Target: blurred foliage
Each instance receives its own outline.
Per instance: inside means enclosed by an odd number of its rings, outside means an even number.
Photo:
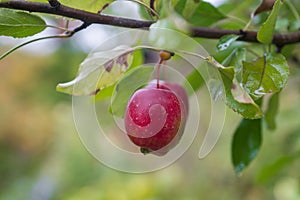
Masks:
[[[22,200],[26,199],[39,200],[55,199],[72,200],[82,199],[99,200],[137,200],[141,199],[152,200],[159,200],[178,199],[183,200],[214,199],[230,200],[237,199],[253,200],[260,199],[292,200],[300,198],[300,177],[299,166],[300,126],[299,122],[300,114],[299,102],[300,98],[300,56],[299,45],[291,45],[283,48],[283,54],[288,56],[291,74],[287,87],[282,92],[279,98],[280,105],[276,119],[277,129],[271,132],[264,123],[263,145],[255,161],[238,178],[234,173],[229,157],[233,128],[238,126],[240,117],[228,109],[226,123],[221,138],[209,156],[202,160],[197,159],[202,136],[199,136],[185,155],[172,165],[162,170],[152,173],[137,175],[118,172],[106,167],[93,158],[86,150],[80,141],[73,123],[71,97],[55,91],[57,83],[70,80],[75,76],[78,65],[86,55],[78,51],[67,41],[61,41],[60,47],[54,54],[46,56],[40,56],[24,52],[16,52],[0,62],[0,184],[0,200]],[[220,6],[220,11],[229,17],[215,26],[230,28],[242,28],[253,10],[259,5],[259,1],[241,1],[233,0],[229,3]],[[205,40],[204,46],[211,54],[215,54],[217,41]],[[266,17],[262,12],[253,26],[263,22]],[[290,0],[299,11],[300,7],[296,0]],[[289,22],[281,22],[287,26],[278,28],[290,28]],[[229,20],[231,16],[238,16],[239,20]],[[250,48],[260,50],[258,46],[252,44]],[[219,55],[221,61],[229,54]],[[291,19],[296,20],[293,16],[283,13]],[[1,51],[8,48],[0,45]],[[204,39],[197,39],[200,43]],[[206,119],[202,119],[205,124]]]

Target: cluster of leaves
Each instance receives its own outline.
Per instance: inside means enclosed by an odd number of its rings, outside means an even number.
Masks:
[[[250,20],[248,24],[243,21],[243,16],[238,19],[233,17],[228,13],[229,4],[217,8],[207,2],[190,0],[155,1],[156,15],[150,8],[150,0],[143,1],[132,1],[138,3],[141,19],[151,19],[156,21],[150,28],[150,36],[154,46],[147,47],[158,51],[166,48],[173,51],[180,50],[180,45],[168,42],[171,40],[176,41],[175,36],[165,35],[159,29],[171,29],[185,34],[189,34],[191,26],[209,27],[213,26],[235,28],[248,28],[252,25],[258,32],[257,39],[262,45],[254,51],[253,46],[237,41],[244,35],[227,35],[221,38],[217,45],[217,53],[212,57],[199,56],[218,69],[221,75],[225,89],[225,102],[229,107],[243,116],[244,118],[234,133],[232,144],[232,159],[235,170],[239,173],[256,157],[262,142],[262,122],[265,121],[270,129],[275,129],[275,119],[278,107],[278,99],[279,93],[288,81],[289,69],[286,59],[282,54],[275,52],[272,45],[273,35],[278,30],[278,24],[287,19],[293,22],[291,27],[297,27],[296,21],[300,17],[296,14],[292,17],[286,17],[278,18],[291,10],[298,13],[288,0],[284,5],[281,0],[271,1],[263,1],[251,15],[244,16],[245,20]],[[63,92],[74,95],[89,95],[96,94],[96,99],[100,100],[106,97],[112,97],[111,113],[122,118],[129,96],[137,87],[146,83],[153,71],[153,67],[146,66],[138,67],[143,61],[137,61],[137,54],[141,54],[141,48],[137,42],[127,46],[122,45],[112,49],[93,52],[81,63],[77,77],[73,81],[58,85],[57,90]],[[48,26],[43,19],[38,16],[24,12],[0,9],[0,35],[16,37],[27,37],[42,31]],[[68,0],[62,0],[61,3],[74,7],[93,12],[97,12],[99,7],[109,3],[118,5],[118,1],[108,0],[92,0],[88,1]],[[194,90],[199,89],[203,83],[201,75],[195,70],[185,77]],[[270,95],[267,110],[262,110],[263,96]],[[251,3],[247,0],[244,6]],[[117,14],[110,11],[112,15]],[[42,0],[38,2],[48,2]]]
[[[270,129],[275,128],[275,119],[278,106],[278,94],[284,87],[287,82],[289,74],[289,67],[285,57],[279,53],[272,53],[271,45],[275,28],[276,22],[282,2],[279,0],[272,2],[272,6],[267,5],[265,0],[253,14],[258,14],[263,11],[272,9],[267,18],[259,28],[257,36],[258,41],[269,46],[269,50],[262,52],[263,56],[257,55],[248,48],[243,45],[236,47],[221,63],[232,67],[220,68],[226,91],[226,102],[228,106],[239,113],[244,117],[234,134],[232,142],[232,160],[236,173],[241,173],[246,166],[255,158],[262,144],[262,125],[264,118]],[[219,40],[217,47],[219,51],[224,51],[239,38],[237,35],[227,35]],[[263,97],[268,94],[272,95],[269,101],[269,105],[266,111],[262,111],[262,105]],[[247,62],[247,51],[254,54],[254,58]]]

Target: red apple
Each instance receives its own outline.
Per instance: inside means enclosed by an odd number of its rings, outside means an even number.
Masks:
[[[187,116],[189,108],[189,102],[187,93],[184,88],[180,85],[176,83],[172,83],[160,80],[159,83],[159,88],[164,89],[168,89],[174,92],[181,101],[183,103],[184,109],[185,111],[184,116]],[[152,88],[157,87],[157,80],[155,79],[153,80],[151,80],[146,87],[147,88]]]
[[[130,139],[133,143],[140,147],[142,152],[145,153],[151,152],[158,155],[163,155],[171,149],[174,146],[172,141],[176,136],[178,134],[182,119],[182,105],[181,101],[175,93],[168,89],[164,88],[149,87],[142,89],[136,91],[131,98],[128,103],[124,119],[125,123],[125,128]]]
[[[178,144],[184,132],[186,122],[188,114],[189,105],[188,96],[184,88],[180,85],[176,83],[166,82],[168,81],[159,80],[159,84],[158,87],[161,89],[165,89],[173,91],[177,96],[180,101],[182,109],[182,114],[181,125],[176,136],[168,146],[168,147],[165,148],[159,151],[158,153],[164,154],[174,147]],[[147,88],[157,88],[157,83],[157,79],[153,79],[155,80],[151,80],[146,87]]]

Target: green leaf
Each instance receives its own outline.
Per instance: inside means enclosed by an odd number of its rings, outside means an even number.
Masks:
[[[126,74],[130,72],[133,69],[143,64],[144,62],[143,54],[142,49],[138,49],[133,52],[133,58],[134,58],[131,65],[125,73]],[[112,96],[113,94],[114,89],[116,86],[116,82],[115,84],[108,87],[106,87],[101,90],[96,94],[95,99],[97,101],[99,101]]]
[[[242,81],[242,75],[243,61],[247,60],[246,59],[246,50],[245,48],[241,48],[237,47],[228,55],[226,59],[223,60],[222,65],[229,66],[234,66],[235,76],[235,77],[240,84]]]
[[[290,165],[296,160],[300,157],[300,152],[296,152],[294,153],[289,155],[285,155],[281,157],[271,164],[267,166],[266,166],[260,170],[257,177],[257,181],[260,183],[264,183],[270,180],[280,173],[282,171],[288,166]]]
[[[194,69],[191,73],[187,75],[185,80],[183,84],[183,86],[186,90],[189,95],[193,94],[194,91],[196,91],[202,87],[205,83],[203,78],[197,69]],[[191,86],[193,90],[192,91],[190,90]]]
[[[247,96],[247,93],[242,89],[244,88],[239,87],[239,84],[233,83],[234,75],[234,71],[233,67],[228,67],[224,69],[218,69],[221,73],[222,79],[224,84],[226,95],[226,104],[232,109],[240,114],[245,118],[250,119],[255,119],[260,118],[264,115],[263,114],[259,106],[252,100],[250,96]],[[244,95],[242,96],[240,98],[240,95]]]
[[[188,1],[184,0],[180,0],[175,6],[175,10],[180,14],[191,24],[195,26],[209,26],[213,24],[218,21],[226,18],[226,16],[222,13],[219,10],[209,3],[204,1],[197,2],[189,0]],[[183,4],[184,5],[184,9],[182,9]]]
[[[236,75],[236,78],[238,82],[242,82],[242,77],[243,61],[247,60],[246,59],[246,49],[244,48],[238,48],[236,51],[235,55],[231,63],[234,67]]]
[[[231,34],[232,35],[226,35],[220,38],[220,39],[217,45],[217,50],[220,51],[226,50],[231,44],[232,43],[237,40],[240,36],[239,35],[235,35]]]
[[[222,63],[221,61],[222,65],[227,66],[232,66],[232,64],[231,64],[234,59],[236,55],[236,53],[238,49],[237,47],[236,49],[232,50],[230,54],[227,55],[229,56],[225,56],[224,59],[221,59]],[[222,54],[222,57],[219,55],[219,51],[220,52],[219,50],[215,57],[215,58],[219,58],[217,57],[221,58],[224,56]]]
[[[243,62],[243,85],[247,92],[253,96],[258,98],[268,93],[275,93],[280,91],[286,84],[288,79],[289,71],[289,67],[285,58],[282,54],[270,53],[263,57],[259,58],[253,62]]]
[[[0,35],[16,37],[17,38],[25,37],[34,35],[42,31],[46,28],[46,24],[43,19],[35,15],[24,12],[19,11],[15,11],[7,9],[0,9]]]
[[[243,88],[239,82],[238,82],[236,78],[234,78],[232,82],[231,93],[235,101],[239,102],[240,103],[249,104],[253,104],[254,106],[255,102],[254,101],[250,96]]]
[[[232,162],[235,170],[237,174],[240,174],[250,163],[257,155],[261,145],[262,141],[261,119],[250,120],[248,119],[243,119],[236,130],[233,137],[231,153],[232,153]]]
[[[115,84],[108,87],[106,87],[99,91],[95,96],[95,100],[98,101],[105,99],[112,96],[114,88],[115,88],[115,85]]]
[[[131,65],[128,70],[130,70],[143,64],[144,62],[144,58],[143,49],[135,49],[133,53],[133,57],[134,59],[132,61]]]
[[[225,93],[227,94],[224,94],[226,98],[225,101],[228,107],[242,115],[245,118],[250,119],[254,119],[261,118],[263,115],[262,111],[259,106],[258,106],[240,85],[235,79],[235,75],[234,68],[232,67],[225,67],[218,63],[211,57],[209,61],[212,64],[217,67],[218,70],[220,71],[223,82],[225,89]]]
[[[276,117],[278,112],[279,100],[279,93],[274,93],[269,100],[268,105],[267,112],[266,110],[265,117],[265,121],[266,119],[268,129],[273,130],[277,129],[276,128]]]
[[[246,59],[246,49],[244,48],[240,48],[238,47],[234,49],[230,55],[229,54],[225,60],[223,60],[222,65],[230,66],[234,66],[235,76],[235,77],[240,84],[242,81],[242,75],[243,61],[247,60]]]
[[[244,48],[245,44],[245,43],[237,41],[232,43],[231,44],[227,49],[226,49],[222,51],[216,51],[216,53],[212,56],[219,62],[223,64],[221,65],[228,66],[232,66],[232,60],[233,60],[238,49],[243,48]]]
[[[116,83],[119,79],[132,63],[133,55],[132,57],[133,48],[123,45],[110,50],[93,52],[82,62],[77,77],[73,80],[66,83],[58,84],[57,91],[63,92],[77,96],[82,95],[89,95],[94,94],[106,87],[108,87]]]
[[[262,43],[265,43],[270,44],[272,41],[276,23],[277,17],[279,13],[280,8],[283,3],[282,4],[281,0],[277,0],[275,3],[271,12],[267,19],[264,23],[260,28],[257,35],[257,39]]]
[[[111,110],[112,114],[119,117],[123,117],[126,109],[127,104],[130,98],[134,92],[135,91],[139,88],[147,84],[154,70],[154,68],[150,66],[141,66],[130,71],[124,76],[123,76],[117,84],[113,92],[111,106]]]

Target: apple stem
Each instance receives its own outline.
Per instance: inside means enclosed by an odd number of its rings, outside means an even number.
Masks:
[[[157,80],[157,88],[159,88],[160,73],[161,64],[163,63],[164,59],[162,58],[160,58],[157,68],[157,72],[156,76]]]
[[[158,65],[157,72],[156,77],[157,75],[157,88],[159,88],[160,71],[161,65],[164,61],[168,60],[173,56],[175,55],[174,52],[162,51],[159,52],[160,59]],[[165,73],[163,75],[165,79]],[[164,72],[166,71],[162,71]]]
[[[162,75],[164,81],[166,78],[166,71],[164,66],[161,70],[162,70]],[[165,61],[162,63],[165,64]]]

